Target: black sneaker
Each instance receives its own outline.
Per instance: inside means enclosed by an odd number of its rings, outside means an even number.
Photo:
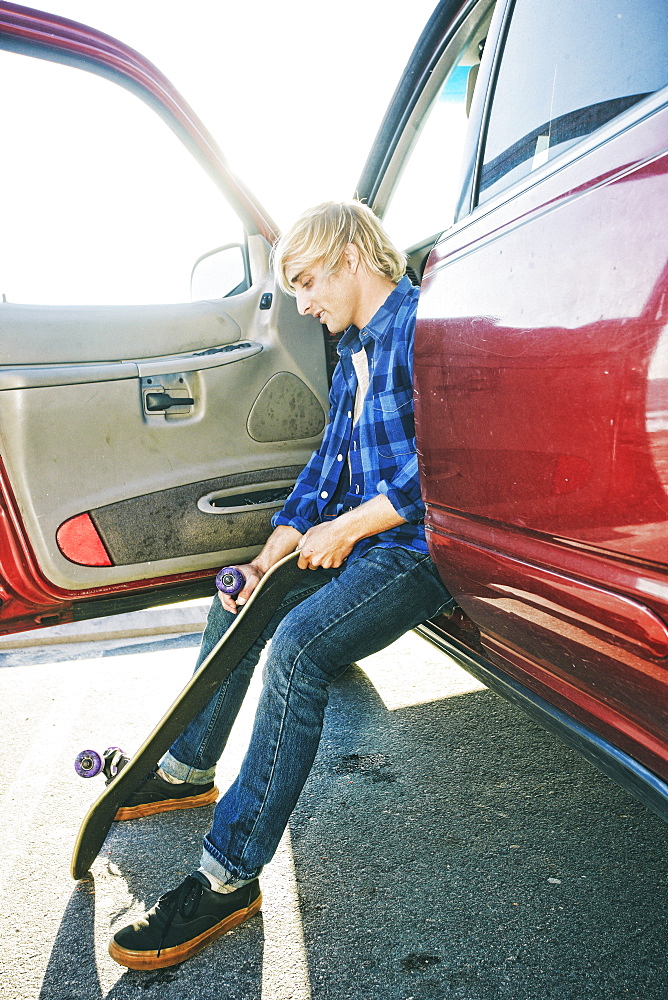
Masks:
[[[190,958],[227,931],[248,919],[260,910],[262,899],[258,878],[229,893],[221,893],[211,890],[205,876],[198,871],[187,877],[177,888],[161,896],[153,908],[142,918],[118,931],[109,944],[109,954],[119,964],[135,970],[149,970],[169,967]]]
[[[216,802],[219,793],[213,781],[205,784],[183,783],[171,783],[160,777],[156,771],[150,773],[139,788],[127,798],[123,806],[118,809],[114,818],[116,820],[128,820],[152,815],[160,812],[200,807]]]

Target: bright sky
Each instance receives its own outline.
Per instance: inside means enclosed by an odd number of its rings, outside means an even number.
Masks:
[[[378,127],[403,68],[437,0],[415,0],[391,14],[387,0],[316,0],[297,6],[274,0],[188,0],[43,0],[42,8],[95,26],[129,43],[158,65],[191,104],[220,143],[230,163],[281,226],[290,222],[301,210],[324,199],[351,196]],[[28,201],[36,201],[36,188],[49,181],[52,189],[41,198],[56,214],[49,226],[61,238],[76,223],[95,257],[92,227],[114,192],[127,182],[135,190],[123,199],[136,199],[139,211],[165,180],[162,169],[149,168],[142,144],[150,144],[160,165],[172,160],[161,149],[163,124],[144,123],[146,115],[129,107],[137,99],[113,96],[118,112],[106,109],[108,84],[68,69],[49,66],[17,56],[0,54],[0,87],[12,97],[3,108],[4,134],[9,120],[16,139],[13,149],[24,159],[4,181],[16,189],[29,172],[32,197],[16,195],[16,230],[11,254],[0,255],[0,289],[10,301],[59,301],[76,301],[65,290],[65,279],[54,274],[51,289],[39,259],[45,222],[42,209],[30,218]],[[228,240],[218,222],[212,224],[205,194],[192,197],[192,204],[180,206],[172,183],[163,191],[163,221],[152,226],[156,234],[168,215],[175,227],[181,217],[205,217],[203,234],[183,235],[184,254],[196,254]],[[88,159],[95,130],[100,133],[112,182]],[[138,139],[135,165],[120,125],[109,126],[113,114]],[[72,220],[72,198],[89,207],[86,218]],[[73,183],[72,160],[81,163],[73,194],[67,194],[67,182]],[[91,302],[110,292],[101,288],[91,291]],[[44,259],[68,256],[44,248]],[[119,222],[129,253],[127,223]],[[27,260],[35,272],[26,285]],[[75,123],[85,121],[85,128],[66,122],[70,111]],[[27,110],[21,102],[33,98],[35,107]],[[135,272],[143,266],[140,257],[131,265]],[[58,216],[58,203],[70,205]],[[183,191],[196,187],[183,181]]]
[[[212,131],[236,170],[282,223],[308,205],[327,196],[351,196],[379,123],[414,44],[438,0],[416,0],[396,8],[384,0],[315,0],[297,5],[279,0],[121,0],[56,0],[34,5],[95,26],[127,42],[153,61],[173,82]]]

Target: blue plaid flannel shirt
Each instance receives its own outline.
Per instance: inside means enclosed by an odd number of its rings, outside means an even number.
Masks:
[[[312,526],[381,494],[386,495],[405,523],[356,543],[349,557],[353,561],[374,546],[399,546],[427,553],[423,519],[425,510],[420,491],[414,424],[413,391],[413,347],[416,313],[419,290],[404,276],[367,326],[360,331],[350,326],[338,344],[339,362],[334,372],[330,396],[329,421],[320,447],[311,457],[298,479],[282,510],[273,516],[272,525],[290,525],[303,534]],[[353,428],[353,413],[357,379],[351,357],[362,344],[366,348],[369,366],[370,382],[359,420]]]

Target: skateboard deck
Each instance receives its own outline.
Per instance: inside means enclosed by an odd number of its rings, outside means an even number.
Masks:
[[[231,626],[201,665],[146,740],[125,766],[105,787],[84,818],[75,843],[71,865],[71,873],[74,880],[85,877],[102,846],[118,809],[156,765],[183,730],[205,706],[223,681],[227,678],[268,624],[283,598],[296,583],[301,572],[297,565],[299,553],[295,552],[282,559],[264,576],[247,603],[238,613]]]

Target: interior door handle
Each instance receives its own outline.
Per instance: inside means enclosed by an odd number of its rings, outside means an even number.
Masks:
[[[193,406],[195,402],[193,398],[187,397],[177,397],[171,396],[166,392],[147,392],[145,398],[146,411],[163,411],[175,406]]]

